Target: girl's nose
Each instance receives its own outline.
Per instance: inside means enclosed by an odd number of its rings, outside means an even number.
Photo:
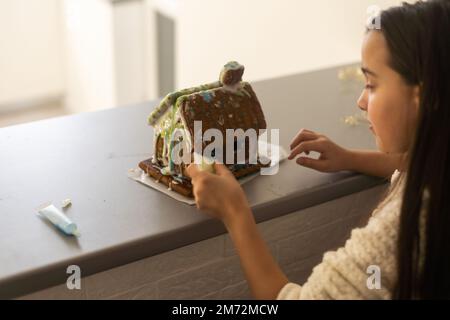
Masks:
[[[363,90],[357,102],[358,107],[363,111],[367,111],[367,94],[366,90]]]

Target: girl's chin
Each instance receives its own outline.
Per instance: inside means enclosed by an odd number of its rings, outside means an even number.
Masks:
[[[375,139],[375,141],[377,148],[380,152],[385,152],[384,144],[382,142],[376,134],[372,126],[370,124],[369,128],[373,135]]]
[[[381,140],[376,136],[375,135],[375,140],[377,147],[377,149],[381,152],[386,153],[388,152],[385,147]]]
[[[376,143],[378,151],[379,151],[386,154],[390,154],[401,153],[398,151],[394,148],[392,148],[392,146],[389,147],[384,144],[377,138],[376,139]]]

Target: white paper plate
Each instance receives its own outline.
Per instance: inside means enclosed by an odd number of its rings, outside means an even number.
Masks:
[[[185,203],[189,205],[195,205],[195,200],[184,196],[175,192],[171,190],[166,186],[162,183],[156,182],[156,180],[152,178],[139,168],[137,168],[128,170],[128,177],[138,182],[161,192],[180,202]],[[271,159],[271,167],[264,170],[269,170],[274,167],[278,165],[288,157],[287,153],[283,147],[269,143],[270,149],[266,149],[267,143],[261,140],[259,143],[259,149],[266,150],[271,150],[270,154],[266,155]],[[260,175],[260,171],[253,174],[242,178],[237,181],[242,185],[254,179]],[[279,157],[276,157],[277,153],[279,154]],[[277,151],[279,152],[272,152]]]

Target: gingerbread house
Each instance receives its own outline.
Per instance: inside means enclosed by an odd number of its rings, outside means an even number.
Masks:
[[[225,138],[227,129],[241,129],[245,131],[249,129],[255,129],[258,133],[262,129],[266,129],[266,122],[261,106],[255,93],[249,83],[242,81],[244,67],[236,62],[229,62],[223,68],[220,74],[220,81],[171,93],[164,98],[160,104],[151,114],[148,119],[148,123],[154,127],[154,153],[153,158],[139,163],[140,168],[156,180],[164,184],[169,188],[186,196],[192,197],[192,186],[189,179],[185,174],[186,163],[175,163],[172,158],[172,151],[175,145],[187,140],[192,143],[194,136],[194,121],[201,121],[203,133],[209,129],[219,129]],[[239,178],[258,171],[263,166],[259,163],[248,163],[248,152],[245,163],[228,164],[228,167],[235,176]],[[224,144],[223,155],[226,158],[226,149]],[[194,152],[193,147],[188,152]],[[177,130],[182,134],[176,135]]]

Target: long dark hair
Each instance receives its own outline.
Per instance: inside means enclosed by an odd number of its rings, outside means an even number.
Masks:
[[[400,74],[407,84],[420,86],[420,107],[416,133],[408,154],[408,165],[400,217],[397,262],[397,284],[392,298],[401,299],[450,299],[450,0],[430,0],[391,8],[380,13],[381,30],[387,42],[390,53],[390,67]]]

